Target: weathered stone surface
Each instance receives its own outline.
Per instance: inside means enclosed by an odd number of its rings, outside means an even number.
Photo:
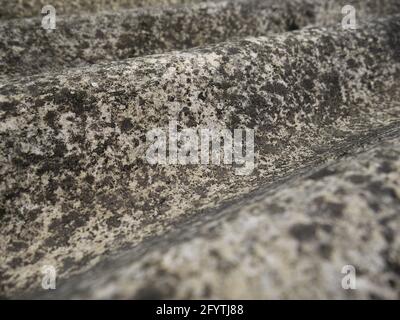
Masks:
[[[245,0],[241,1],[221,1],[166,8],[152,8],[99,13],[95,15],[76,15],[57,18],[56,30],[49,32],[41,27],[41,18],[10,21],[0,24],[0,79],[43,72],[56,72],[65,68],[81,66],[130,58],[148,54],[161,53],[177,49],[185,49],[247,36],[258,36],[295,30],[309,25],[336,24],[342,20],[341,8],[345,4],[353,4],[357,9],[357,18],[364,18],[396,13],[400,13],[400,3],[396,0],[343,1],[319,0]]]
[[[271,23],[272,29],[253,28],[247,19],[237,23],[237,32],[279,33],[274,35],[241,38],[219,43],[225,36],[230,39],[228,17],[220,28],[210,22],[203,30],[221,30],[219,37],[205,36],[199,43],[191,42],[188,46],[219,42],[211,45],[147,56],[147,49],[138,49],[142,56],[131,59],[128,51],[119,56],[116,45],[93,61],[81,61],[73,37],[65,41],[73,62],[61,57],[61,45],[54,56],[64,66],[46,69],[33,63],[28,41],[42,41],[33,31],[25,39],[19,31],[28,26],[31,20],[23,19],[24,26],[11,28],[13,22],[4,22],[0,27],[16,30],[15,39],[30,56],[25,61],[27,76],[13,64],[0,64],[6,68],[0,87],[0,291],[4,297],[105,298],[181,297],[256,298],[398,298],[399,285],[398,208],[399,199],[400,45],[400,15],[393,15],[360,22],[358,30],[343,30],[340,25],[322,27],[333,22],[335,13],[322,1],[298,27],[314,23],[318,26],[285,33],[289,20]],[[256,166],[250,175],[236,175],[233,166],[171,165],[149,165],[144,156],[150,143],[144,139],[147,131],[157,127],[167,127],[171,120],[176,120],[181,128],[250,128],[255,130]],[[340,287],[340,268],[345,264],[354,264],[361,272],[359,290],[349,293]],[[54,265],[58,273],[59,288],[47,296],[40,287],[44,264]],[[246,8],[242,2],[207,3],[207,11],[224,13],[229,8]],[[203,4],[163,10],[159,14],[170,12],[202,21],[193,10]],[[364,18],[377,14],[369,6],[378,3],[370,0],[360,16]],[[89,17],[95,23],[119,16],[115,13]],[[395,2],[387,0],[378,15],[385,15]],[[171,47],[186,48],[182,39],[169,42]],[[280,19],[287,1],[280,1],[276,18]],[[102,28],[118,37],[120,33],[105,23]],[[301,13],[313,1],[299,1]],[[156,13],[155,8],[123,14]],[[91,52],[98,50],[96,42],[89,36]],[[0,49],[3,56],[9,49],[8,39]],[[144,48],[136,42],[126,48]],[[87,18],[66,18],[65,26],[75,19]],[[83,24],[80,30],[91,30]]]
[[[20,0],[16,1],[0,0],[0,19],[12,19],[22,17],[31,17],[40,16],[41,10],[43,6],[50,4],[57,9],[57,12],[62,15],[88,13],[117,10],[121,10],[138,7],[177,5],[181,5],[191,3],[202,2],[207,0],[67,0],[52,0],[51,3],[46,0]]]
[[[399,210],[400,204],[400,130],[384,135],[385,141],[355,156],[347,157],[337,163],[300,172],[285,181],[258,190],[237,203],[233,203],[217,212],[208,212],[207,218],[200,217],[181,226],[180,230],[159,239],[144,250],[132,250],[115,259],[102,264],[90,272],[65,282],[56,294],[28,297],[55,298],[113,298],[158,299],[162,298],[245,299],[399,299],[400,280],[398,271],[400,266]],[[341,272],[344,265],[353,265],[357,271],[357,290],[343,290],[341,284],[343,276]]]

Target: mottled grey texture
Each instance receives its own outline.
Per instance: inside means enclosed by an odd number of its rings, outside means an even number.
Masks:
[[[64,15],[77,14],[88,12],[92,13],[105,11],[122,10],[137,7],[159,6],[176,5],[181,5],[198,2],[203,2],[207,0],[50,0],[0,0],[0,19],[11,19],[23,17],[33,17],[41,15],[41,9],[46,5],[51,5],[55,7],[58,14]],[[220,0],[211,0],[215,2]]]
[[[399,49],[398,33],[400,20],[396,17],[352,32],[337,30],[311,29],[272,38],[256,38],[183,53],[148,57],[106,67],[94,67],[57,76],[42,76],[1,86],[1,149],[5,162],[2,168],[1,200],[2,206],[1,247],[5,260],[2,264],[2,291],[9,292],[18,289],[36,287],[39,275],[36,269],[45,263],[57,264],[61,277],[89,267],[103,255],[122,247],[139,245],[146,237],[165,232],[180,219],[234,196],[247,192],[275,176],[286,174],[292,169],[310,161],[328,157],[330,147],[342,144],[397,120],[399,115],[398,93],[399,61],[395,59]],[[143,159],[146,147],[144,136],[146,129],[165,125],[175,115],[183,127],[213,125],[231,128],[246,126],[256,129],[257,167],[253,175],[245,177],[235,176],[230,168],[216,167],[149,166]],[[335,48],[335,39],[341,40]]]
[[[28,75],[43,72],[57,71],[69,67],[75,67],[157,53],[167,52],[176,49],[185,49],[235,38],[249,36],[261,36],[269,34],[295,30],[309,25],[336,24],[342,20],[341,8],[345,4],[352,4],[357,10],[357,19],[396,13],[400,13],[400,2],[396,0],[343,1],[319,0],[230,0],[218,2],[195,4],[183,7],[159,8],[119,11],[112,13],[106,12],[95,15],[68,16],[57,19],[56,30],[49,32],[41,28],[41,19],[13,20],[0,24],[0,79],[4,81],[10,76]]]
[[[214,212],[208,212],[207,218],[202,217],[180,225],[179,230],[153,241],[143,250],[133,250],[101,264],[89,272],[61,283],[57,292],[49,294],[37,293],[26,298],[33,298],[138,299],[297,299],[400,299],[400,239],[399,235],[400,223],[400,133],[398,129],[381,136],[385,142],[375,140],[363,153],[356,155],[362,150],[353,150],[353,155],[328,166],[300,171],[289,179],[250,193],[245,199]],[[357,290],[342,290],[341,283],[343,278],[342,269],[344,265],[353,265],[357,271]]]
[[[337,286],[341,263],[356,264],[362,272],[361,290],[352,293],[357,298],[380,296],[387,298],[397,298],[399,278],[398,223],[399,180],[400,66],[400,14],[360,24],[358,30],[342,30],[341,26],[316,27],[264,37],[249,37],[197,48],[86,66],[1,81],[0,90],[0,294],[7,297],[40,297],[41,267],[50,263],[57,268],[60,286],[51,296],[56,297],[208,297],[233,298],[300,297],[325,297],[346,298],[348,293]],[[255,130],[256,167],[250,176],[237,176],[232,166],[171,166],[149,165],[144,157],[149,144],[144,137],[149,129],[166,126],[175,118],[182,128],[251,128]],[[309,175],[311,168],[335,161],[346,155],[349,159]],[[354,251],[346,247],[347,239],[354,239]],[[394,217],[392,222],[380,224],[381,217]],[[309,285],[310,276],[314,281],[314,287]],[[328,21],[333,11],[327,10]]]

